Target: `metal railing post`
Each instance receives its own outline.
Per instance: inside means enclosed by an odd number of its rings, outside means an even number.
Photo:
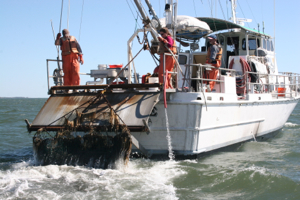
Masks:
[[[249,88],[248,74],[248,71],[246,71],[246,84],[245,82],[246,86],[246,94],[248,94]]]
[[[48,88],[48,92],[50,88],[49,87],[50,84],[49,79],[49,72],[48,59],[46,60],[47,62],[47,78]]]
[[[297,83],[297,79],[296,82],[296,96],[298,96],[298,88],[300,88],[300,76],[297,76],[298,81],[298,85]]]
[[[222,86],[221,82],[219,82],[220,92],[221,94],[222,92]],[[219,66],[219,77],[221,77],[221,71]],[[224,88],[225,90],[225,80],[223,83]]]
[[[164,87],[163,88],[165,89],[165,85],[166,83],[165,82],[165,77],[166,79],[165,75],[166,77],[166,72],[165,59],[166,57],[164,52],[163,57],[163,85]]]
[[[278,85],[279,87],[278,76],[280,75],[276,75],[276,80],[275,87],[277,98],[278,100]]]
[[[285,98],[287,94],[286,91],[286,80],[285,82],[286,76],[285,75],[283,76],[284,80],[283,84],[285,89],[284,92],[284,96]]]

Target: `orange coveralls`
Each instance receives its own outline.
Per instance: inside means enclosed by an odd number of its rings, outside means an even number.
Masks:
[[[219,68],[221,65],[222,49],[223,48],[219,47],[219,52],[217,54],[215,59],[217,63],[214,64],[210,62],[209,63],[211,54],[210,48],[208,49],[206,63],[210,64],[215,67]],[[219,70],[217,69],[212,68],[210,71],[206,71],[205,76],[205,78],[216,80]],[[216,82],[214,81],[209,81],[210,88],[212,91]]]
[[[170,37],[164,40],[165,41],[160,42],[160,49],[158,53],[160,56],[160,63],[158,72],[159,78],[159,83],[163,83],[164,81],[164,57],[163,53],[171,53],[165,48],[164,44],[168,44],[167,45],[174,54],[176,54],[177,49],[176,48],[176,44],[174,40],[169,36],[167,37]],[[165,70],[167,70],[169,72],[173,72],[173,70],[175,63],[175,59],[171,56],[166,55],[165,58]],[[166,88],[173,88],[171,83],[170,82],[171,78],[171,74],[168,74],[166,83]]]
[[[71,52],[69,55],[66,55],[62,56],[63,63],[64,81],[64,85],[70,85],[68,86],[76,85],[80,85],[80,74],[79,76],[80,69],[80,65],[78,59],[78,54],[76,53]]]
[[[78,54],[82,54],[81,49],[75,37],[73,36],[69,36],[69,38],[62,37],[59,41],[59,45],[61,46],[63,65],[64,79],[64,85],[72,86],[73,85],[80,85],[80,74],[79,76],[80,69],[80,65],[78,59]]]

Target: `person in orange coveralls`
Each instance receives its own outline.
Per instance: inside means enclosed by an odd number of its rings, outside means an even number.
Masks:
[[[159,42],[160,41],[159,45],[159,49],[158,53],[160,56],[160,63],[158,72],[159,78],[159,83],[163,83],[163,79],[164,69],[163,71],[164,58],[163,54],[166,53],[170,53],[166,47],[163,45],[166,44],[169,49],[175,54],[177,53],[176,44],[177,43],[173,40],[169,31],[168,28],[163,28],[161,29],[160,30],[160,35],[163,37],[158,37]],[[169,55],[166,55],[165,58],[166,58],[165,65],[165,69],[169,71],[169,72],[173,72],[175,61],[174,57]],[[167,80],[165,84],[166,84],[166,88],[173,88],[170,82],[171,78],[171,74],[168,74]]]
[[[61,37],[61,33],[58,33],[55,41],[55,45],[60,45],[62,53],[63,68],[64,76],[64,85],[72,86],[73,85],[80,85],[80,77],[79,73],[80,69],[79,61],[82,65],[84,63],[82,51],[80,46],[75,37],[70,35],[68,30],[66,29],[65,29],[61,32],[63,33],[63,37]]]
[[[215,67],[219,68],[221,66],[222,50],[221,46],[217,43],[217,39],[216,35],[212,34],[213,35],[208,36],[209,42],[211,44],[209,48],[208,49],[206,60],[206,63],[210,64]],[[206,71],[206,78],[216,80],[219,70],[217,69],[212,68],[210,71]],[[212,91],[216,82],[214,81],[209,81],[210,91]]]

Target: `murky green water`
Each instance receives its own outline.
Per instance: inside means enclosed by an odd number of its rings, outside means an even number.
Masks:
[[[32,135],[28,134],[24,120],[26,118],[31,122],[44,103],[47,99],[0,99],[0,199],[300,199],[300,105],[298,105],[281,131],[273,138],[263,142],[249,142],[231,150],[220,152],[194,159],[175,161],[163,161],[143,159],[132,159],[127,167],[122,166],[114,170],[106,170],[81,167],[51,165],[47,166],[35,166],[32,147]]]

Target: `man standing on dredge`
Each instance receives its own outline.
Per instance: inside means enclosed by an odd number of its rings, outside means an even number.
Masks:
[[[65,29],[61,32],[63,33],[63,37],[61,37],[61,33],[58,33],[55,41],[55,45],[60,45],[62,53],[63,68],[64,76],[64,85],[72,86],[73,85],[80,85],[80,77],[79,73],[80,69],[79,61],[82,65],[84,63],[82,51],[79,44],[74,36],[70,36],[68,31],[69,30]]]

